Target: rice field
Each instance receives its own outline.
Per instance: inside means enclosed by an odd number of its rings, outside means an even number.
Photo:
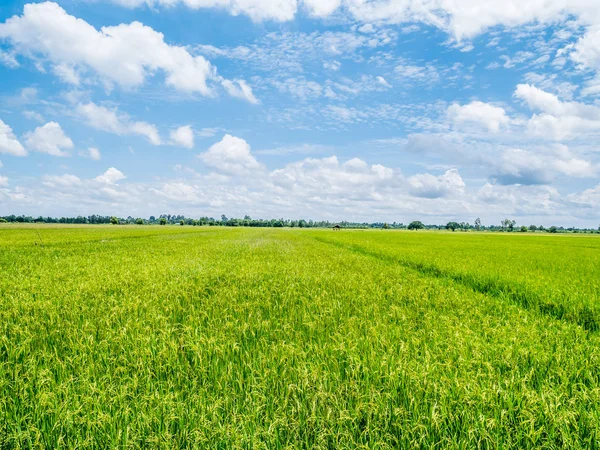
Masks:
[[[0,448],[229,448],[252,449],[317,448],[600,448],[600,239],[594,236],[570,235],[275,229],[156,226],[1,226],[0,231]]]

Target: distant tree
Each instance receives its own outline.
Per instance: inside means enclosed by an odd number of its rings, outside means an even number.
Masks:
[[[527,226],[521,226],[520,228],[520,232],[527,232],[528,230]]]
[[[8,223],[8,221],[6,219],[2,218],[0,218],[0,223]]]
[[[530,231],[534,232],[539,228],[535,225],[530,225],[529,228]]]
[[[179,222],[181,226],[184,226],[185,223],[184,220],[180,220],[180,222]]]
[[[448,222],[446,226],[446,229],[450,230],[454,232],[455,230],[460,228],[461,227],[459,223],[455,222]]]
[[[119,219],[117,217],[113,216],[110,219],[110,223],[113,225],[119,224]]]
[[[514,220],[509,219],[505,219],[501,221],[502,227],[502,229],[508,229],[508,231],[513,231],[514,227],[516,223]]]
[[[384,229],[389,229],[390,227],[388,223],[384,223],[382,227]]]
[[[479,231],[481,227],[481,219],[479,218],[478,217],[475,221],[475,227],[477,231]]]
[[[165,217],[161,217],[159,222],[161,226],[162,225],[166,225],[167,223],[167,219]]]
[[[411,230],[417,230],[424,229],[425,227],[423,223],[419,221],[413,221],[408,225],[408,229]]]
[[[542,225],[541,224],[538,228],[539,231],[545,231],[545,227]]]
[[[144,220],[141,218],[137,218],[135,222],[138,225],[142,225],[144,224]]]
[[[547,230],[551,233],[557,233],[558,230],[556,226],[552,226]]]
[[[150,222],[155,222],[156,220],[155,216],[150,216],[149,219]]]

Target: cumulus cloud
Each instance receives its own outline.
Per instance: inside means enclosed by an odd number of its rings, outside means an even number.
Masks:
[[[599,23],[589,29],[587,33],[578,40],[574,47],[574,51],[569,56],[584,69],[592,69],[596,71],[600,71],[600,23]]]
[[[457,169],[450,169],[440,176],[436,176],[429,174],[418,174],[408,178],[408,182],[411,188],[411,193],[417,197],[436,198],[450,196],[463,193],[465,188],[465,184]]]
[[[592,209],[593,208],[597,209],[600,208],[600,184],[599,184],[593,188],[587,189],[582,192],[578,193],[569,194],[568,197],[569,200],[581,206]]]
[[[221,141],[212,145],[206,152],[199,156],[206,165],[219,171],[226,174],[237,175],[242,175],[252,171],[259,170],[261,166],[251,153],[251,147],[245,140],[226,134]]]
[[[317,17],[324,17],[328,16],[338,9],[342,2],[341,0],[303,0],[304,7],[308,10],[311,15]]]
[[[466,105],[453,104],[448,107],[447,113],[451,120],[456,124],[473,124],[484,127],[489,131],[493,133],[498,133],[502,127],[506,126],[511,122],[503,108],[494,106],[489,104],[478,101],[474,101]]]
[[[27,152],[20,142],[16,137],[13,132],[10,126],[6,124],[0,119],[0,153],[10,154],[16,156],[23,156],[27,155]]]
[[[92,102],[80,104],[75,107],[76,114],[84,120],[87,124],[96,129],[120,135],[139,135],[145,137],[152,145],[161,145],[161,140],[159,134],[155,125],[139,121],[133,121],[127,114],[119,112],[117,109],[109,109],[105,107],[97,105]]]
[[[221,8],[233,15],[244,14],[256,21],[265,20],[285,21],[292,20],[301,6],[312,16],[321,17],[329,16],[341,8],[349,13],[354,19],[370,24],[370,22],[403,23],[408,22],[421,22],[441,28],[459,39],[471,38],[492,27],[502,26],[511,28],[534,22],[547,23],[559,21],[570,15],[578,17],[585,22],[598,21],[600,16],[594,3],[587,0],[530,0],[523,2],[516,0],[507,0],[503,2],[483,2],[476,0],[430,0],[425,2],[420,0],[224,0],[110,0],[113,2],[129,7],[144,5],[155,6],[170,6],[181,3],[191,8]]]
[[[5,176],[1,176],[0,174],[0,187],[4,187],[8,186],[9,182],[8,183],[8,178]]]
[[[273,171],[270,175],[271,181],[277,186],[313,196],[322,196],[346,194],[351,197],[371,195],[388,183],[392,185],[396,183],[394,170],[381,165],[371,165],[356,157],[341,164],[336,156],[322,158],[307,158],[301,161],[288,164],[284,168]]]
[[[176,145],[190,149],[194,147],[194,133],[190,125],[185,125],[187,126],[182,126],[170,132],[171,142]]]
[[[29,149],[54,156],[63,157],[69,156],[69,153],[63,149],[72,149],[74,145],[72,141],[64,132],[59,124],[55,122],[49,122],[44,125],[36,128],[33,132],[30,132],[25,135],[26,144]]]
[[[125,179],[126,177],[122,172],[115,168],[111,167],[105,172],[101,175],[97,176],[94,180],[98,182],[110,185],[115,185],[119,181]]]
[[[572,101],[566,102],[559,99],[556,95],[542,90],[530,84],[518,84],[514,95],[525,102],[530,109],[539,113],[532,116],[528,123],[528,129],[533,135],[542,136],[551,136],[558,140],[577,138],[591,132],[600,133],[600,107]]]
[[[46,61],[52,66],[53,72],[66,82],[77,85],[83,77],[91,74],[108,86],[116,84],[126,88],[138,87],[158,71],[163,71],[167,85],[184,92],[197,93],[206,96],[214,95],[208,81],[220,81],[215,67],[202,56],[194,56],[183,47],[165,43],[163,34],[139,22],[103,27],[99,30],[83,20],[70,15],[55,2],[25,4],[22,16],[13,16],[0,26],[0,39],[8,40],[17,52],[40,61]]]

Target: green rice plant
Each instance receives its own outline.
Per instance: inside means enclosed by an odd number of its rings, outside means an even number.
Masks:
[[[596,239],[552,237],[547,238],[464,234],[458,240],[450,233],[366,232],[352,231],[176,227],[50,227],[41,225],[0,227],[0,448],[554,448],[599,448],[600,444],[600,334],[580,321],[546,312],[502,293],[504,285],[529,291],[572,312],[588,306],[594,318],[598,291]],[[37,244],[37,229],[45,245]]]

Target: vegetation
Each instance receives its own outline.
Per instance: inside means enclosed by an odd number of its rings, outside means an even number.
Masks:
[[[243,219],[237,218],[229,218],[224,215],[219,219],[204,216],[197,219],[190,218],[180,215],[163,214],[157,217],[151,216],[147,219],[133,217],[121,218],[114,216],[104,216],[98,215],[54,218],[50,217],[17,216],[13,215],[0,217],[0,223],[45,223],[52,224],[56,223],[65,224],[141,224],[149,224],[168,225],[181,224],[193,226],[214,226],[272,228],[331,228],[336,225],[346,229],[406,229],[417,230],[421,229],[434,230],[447,229],[453,231],[460,230],[464,232],[469,231],[494,231],[511,232],[515,231],[516,221],[509,219],[502,220],[500,225],[482,225],[480,218],[475,219],[474,224],[466,222],[450,222],[445,225],[431,224],[424,224],[420,221],[414,221],[407,225],[395,222],[353,222],[345,221],[339,222],[283,219],[254,219],[246,215]],[[600,229],[570,227],[566,228],[553,226],[550,232],[563,233],[600,233]],[[531,225],[529,231],[545,231],[544,226]]]
[[[409,230],[417,230],[424,229],[425,227],[425,226],[422,222],[418,221],[414,221],[410,223],[408,227]]]
[[[374,231],[198,227],[2,225],[0,239],[0,448],[600,448],[600,240],[594,236],[521,233],[418,233]]]

